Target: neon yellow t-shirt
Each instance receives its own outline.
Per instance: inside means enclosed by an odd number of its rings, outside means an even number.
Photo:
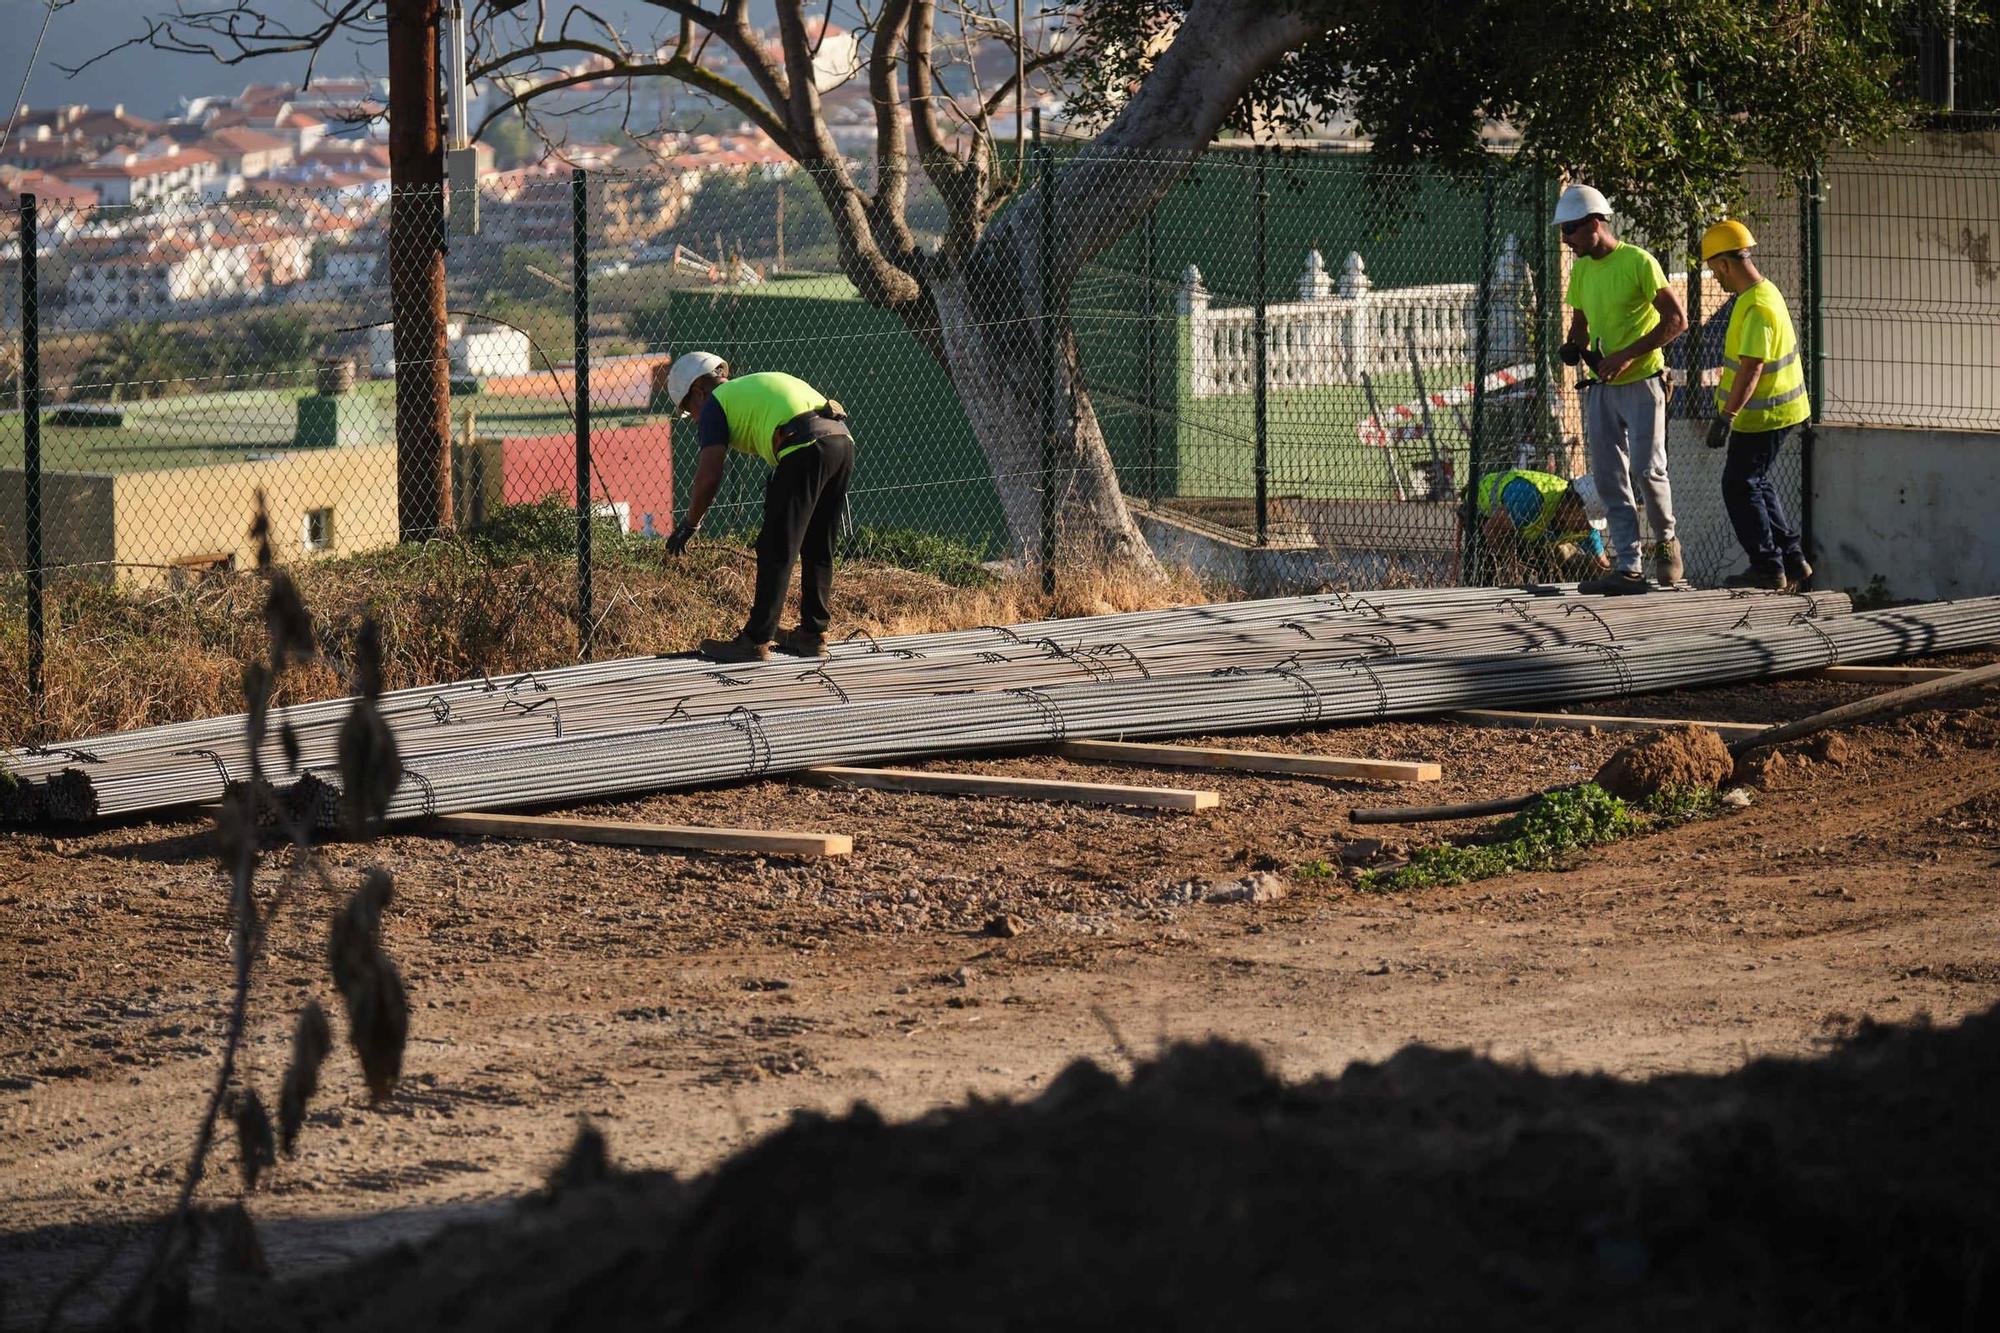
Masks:
[[[1652,331],[1661,320],[1652,300],[1668,283],[1655,257],[1641,247],[1620,243],[1603,258],[1576,257],[1566,293],[1566,304],[1585,313],[1591,345],[1605,354],[1622,349]],[[1641,380],[1664,368],[1664,351],[1657,348],[1633,362],[1611,382],[1624,385]]]

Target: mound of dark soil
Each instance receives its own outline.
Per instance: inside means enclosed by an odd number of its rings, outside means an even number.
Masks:
[[[203,1322],[228,1329],[1174,1329],[1971,1328],[2000,1326],[2000,1140],[1991,1131],[2000,1093],[2000,1009],[1953,1029],[1870,1029],[1817,1061],[1761,1061],[1723,1077],[1669,1076],[1639,1084],[1505,1067],[1471,1054],[1416,1048],[1334,1079],[1287,1086],[1248,1048],[1224,1044],[1177,1046],[1123,1080],[1082,1062],[1030,1102],[969,1104],[892,1127],[864,1108],[837,1120],[805,1115],[691,1185],[643,1174],[568,1189],[498,1225],[463,1228],[312,1282],[241,1290]]]
[[[1594,779],[1605,790],[1628,801],[1642,801],[1661,791],[1677,788],[1715,788],[1730,778],[1735,763],[1719,734],[1707,726],[1686,726],[1654,732],[1613,754]]]

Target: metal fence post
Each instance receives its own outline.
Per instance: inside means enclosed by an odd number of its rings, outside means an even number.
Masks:
[[[1703,322],[1703,289],[1701,279],[1703,264],[1700,253],[1701,223],[1690,225],[1689,242],[1692,248],[1687,269],[1686,287],[1689,330],[1683,345],[1683,371],[1685,378],[1685,395],[1682,402],[1681,415],[1691,419],[1709,415],[1701,409],[1701,385]]]
[[[1814,467],[1818,425],[1822,417],[1824,401],[1823,278],[1823,246],[1820,192],[1823,184],[1816,164],[1801,183],[1800,249],[1806,300],[1807,328],[1807,382],[1811,414],[1801,433],[1800,532],[1803,549],[1810,555],[1814,552]]]
[[[1038,303],[1042,381],[1040,547],[1043,593],[1053,594],[1055,586],[1056,516],[1054,469],[1057,388],[1055,343],[1051,297],[1053,232],[1052,173],[1050,155],[1042,137],[1040,111],[1034,112],[1033,131],[1037,161],[1037,183],[1039,212]]]
[[[1141,233],[1141,256],[1142,308],[1141,317],[1142,401],[1144,405],[1145,464],[1148,502],[1157,503],[1160,487],[1158,474],[1159,408],[1157,321],[1159,317],[1156,275],[1156,206],[1148,210]]]
[[[1532,320],[1536,372],[1534,399],[1535,443],[1542,454],[1536,461],[1537,467],[1550,468],[1555,463],[1560,433],[1556,415],[1559,400],[1552,384],[1555,364],[1549,354],[1557,323],[1551,301],[1552,270],[1559,270],[1560,259],[1550,239],[1554,233],[1549,217],[1549,192],[1546,168],[1537,167],[1532,182],[1534,241],[1529,249],[1533,257]]]
[[[45,629],[41,455],[38,258],[37,198],[32,192],[20,195],[20,290],[22,339],[21,392],[23,415],[24,457],[23,461],[25,552],[27,571],[27,686],[30,699],[39,704],[44,694]]]
[[[1485,581],[1479,571],[1480,551],[1477,499],[1485,444],[1486,414],[1486,383],[1491,307],[1495,217],[1495,177],[1490,157],[1482,166],[1482,205],[1479,277],[1476,302],[1473,392],[1467,480],[1462,507],[1463,551],[1462,580],[1468,583]]]
[[[585,168],[575,168],[572,177],[572,204],[574,384],[575,493],[577,516],[577,626],[580,659],[590,659],[593,616],[593,584],[592,561],[593,518],[590,491],[591,447],[591,409],[589,340],[588,245],[588,177]]]
[[[1269,197],[1266,180],[1266,148],[1260,144],[1255,151],[1254,395],[1254,472],[1256,541],[1259,546],[1268,545],[1268,389],[1267,382],[1268,316],[1266,286],[1267,270],[1267,221]]]

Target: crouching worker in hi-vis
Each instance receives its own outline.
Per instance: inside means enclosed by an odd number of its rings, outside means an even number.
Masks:
[[[1716,413],[1705,441],[1711,448],[1727,448],[1721,485],[1726,511],[1750,562],[1748,570],[1724,579],[1727,586],[1779,590],[1804,588],[1812,575],[1798,529],[1791,524],[1769,475],[1786,437],[1812,415],[1797,335],[1782,293],[1760,273],[1750,254],[1756,243],[1745,224],[1727,219],[1708,228],[1702,239],[1702,258],[1722,286],[1735,297],[1724,342],[1723,364],[1715,395]]]
[[[1491,556],[1498,582],[1574,581],[1598,576],[1610,568],[1605,540],[1606,516],[1593,479],[1586,474],[1567,481],[1555,474],[1527,469],[1513,469],[1481,478],[1476,499],[1483,543]]]
[[[775,635],[778,651],[797,656],[822,656],[829,623],[835,544],[854,464],[854,446],[842,406],[794,375],[764,371],[732,379],[727,364],[713,353],[699,352],[676,357],[669,370],[668,392],[680,415],[696,419],[699,457],[687,511],[666,542],[668,555],[681,555],[719,491],[729,451],[760,457],[772,470],[766,485],[762,528],[756,544],[757,563],[754,600],[743,630],[734,639],[704,639],[697,649],[702,655],[719,663],[764,660]],[[795,564],[803,562],[799,626],[777,635],[778,623]]]

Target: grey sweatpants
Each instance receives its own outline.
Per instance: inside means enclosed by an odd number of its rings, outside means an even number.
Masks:
[[[1612,561],[1617,570],[1643,573],[1638,508],[1643,502],[1653,541],[1665,542],[1676,536],[1667,468],[1666,393],[1662,379],[1656,377],[1624,385],[1595,385],[1585,392],[1585,429],[1592,474],[1607,514]]]

